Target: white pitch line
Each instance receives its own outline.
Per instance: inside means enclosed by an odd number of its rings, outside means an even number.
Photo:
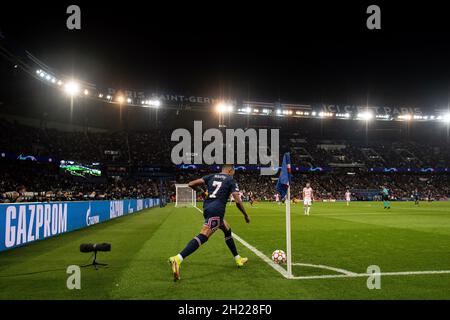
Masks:
[[[335,271],[339,273],[341,273],[345,275],[354,275],[358,274],[344,269],[337,268],[324,265],[320,265],[303,263],[292,263],[292,265],[297,266],[302,266],[316,268],[325,269]]]
[[[279,265],[274,263],[273,261],[257,249],[248,243],[236,234],[233,232],[232,234],[234,238],[240,242],[240,243],[246,247],[270,266],[286,278],[288,278],[288,275],[286,270]],[[197,207],[193,207],[195,208],[202,213],[203,213],[203,211]]]
[[[266,256],[260,251],[248,243],[237,235],[238,234],[233,233],[234,238],[260,258],[284,277],[288,279],[299,280],[321,279],[338,278],[352,278],[376,276],[396,276],[419,275],[447,274],[450,274],[450,270],[419,271],[388,272],[374,273],[354,273],[346,270],[322,265],[318,265],[299,263],[293,263],[293,265],[306,266],[314,267],[332,270],[338,272],[344,273],[345,274],[333,275],[327,275],[305,276],[295,276],[289,277],[286,270],[279,265],[274,263],[271,259]],[[203,213],[203,211],[195,206],[193,207],[199,211],[199,212]]]
[[[257,249],[238,236],[237,234],[233,233],[233,237],[246,247],[265,262],[282,275],[286,278],[289,278],[287,271],[279,265],[274,263],[273,261]]]
[[[359,273],[348,275],[349,274],[333,275],[328,275],[306,276],[295,276],[291,279],[302,280],[316,279],[339,278],[353,278],[362,277],[385,276],[397,276],[418,275],[422,275],[445,274],[450,274],[450,270],[436,270],[434,271],[414,271],[394,272],[368,273]]]

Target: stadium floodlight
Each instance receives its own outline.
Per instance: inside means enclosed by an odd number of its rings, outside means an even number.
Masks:
[[[146,105],[147,104],[149,105],[157,108],[160,107],[161,103],[159,100],[148,100],[150,101],[146,101]]]
[[[405,114],[407,115],[402,115],[398,116],[398,119],[403,120],[412,120],[413,118],[413,116],[409,114]]]
[[[63,84],[63,83],[60,79],[57,83],[58,86],[62,86]]]
[[[111,95],[107,95],[106,98],[109,100],[111,100],[112,96]]]
[[[80,87],[79,89],[79,84],[73,81],[71,81],[66,84],[64,88],[67,93],[72,96],[77,95],[79,93]]]
[[[56,79],[54,78],[52,78],[51,81],[52,83],[56,83]]]
[[[216,108],[217,112],[220,113],[225,113],[227,108],[227,106],[223,103],[219,103]]]
[[[101,92],[98,96],[99,98],[103,98],[103,94]]]
[[[311,114],[312,116],[316,116],[317,114],[314,110]]]
[[[450,113],[447,113],[449,114],[445,114],[443,117],[443,120],[448,123],[450,123]]]
[[[39,70],[36,70],[37,75],[38,74],[42,73],[41,72],[40,68]]]
[[[279,109],[277,109],[276,113],[278,114],[276,115],[281,115],[282,113],[283,112]]]
[[[122,96],[118,96],[117,99],[117,100],[121,105],[124,101],[124,97]]]
[[[47,74],[45,78],[46,78],[46,80],[50,81],[52,77],[51,76]]]
[[[42,71],[39,75],[41,76],[39,77],[44,77],[45,75],[44,71],[43,73]]]
[[[224,103],[220,103],[217,107],[218,112],[221,113],[225,113],[227,109],[227,107]]]
[[[357,116],[358,119],[368,121],[372,119],[373,117],[373,113],[369,112],[360,112],[362,113],[358,113]]]
[[[127,98],[127,103],[130,103],[128,104],[132,103],[132,99],[131,98]]]
[[[89,95],[89,92],[86,88],[84,91],[84,95]]]

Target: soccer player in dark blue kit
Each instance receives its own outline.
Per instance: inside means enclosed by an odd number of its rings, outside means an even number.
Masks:
[[[180,279],[180,265],[185,258],[197,250],[200,246],[206,242],[209,238],[217,229],[221,229],[224,234],[226,243],[231,252],[238,267],[242,267],[249,259],[239,256],[232,235],[231,229],[229,225],[224,219],[226,205],[231,193],[235,201],[237,207],[243,214],[246,222],[249,223],[250,221],[239,194],[239,189],[233,177],[235,171],[233,165],[223,165],[221,173],[211,174],[199,179],[194,180],[189,183],[189,187],[205,195],[203,215],[204,217],[204,224],[201,229],[199,234],[191,240],[179,254],[169,258],[175,282]],[[202,188],[205,184],[207,188],[206,192]]]

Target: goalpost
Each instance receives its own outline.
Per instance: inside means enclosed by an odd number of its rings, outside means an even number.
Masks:
[[[176,200],[175,207],[179,207],[196,206],[196,192],[186,184],[177,184],[175,185],[176,189]]]

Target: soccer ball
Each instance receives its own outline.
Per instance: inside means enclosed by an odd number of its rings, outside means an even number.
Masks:
[[[282,264],[286,263],[286,255],[284,251],[280,250],[275,250],[272,254],[272,260],[277,264]]]

